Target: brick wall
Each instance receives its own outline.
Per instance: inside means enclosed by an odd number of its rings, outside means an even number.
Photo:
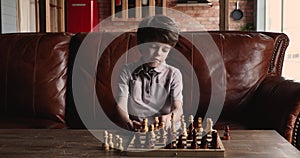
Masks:
[[[202,25],[204,30],[219,30],[220,17],[219,13],[220,9],[220,5],[219,0],[211,0],[213,7],[207,6],[176,6],[176,0],[167,0],[167,7],[178,11],[186,14],[189,16],[194,17],[198,23]],[[230,0],[228,8],[228,24],[229,30],[241,30],[241,28],[245,26],[249,23],[253,23],[254,19],[253,16],[254,4],[254,0],[240,0],[240,9],[244,12],[244,16],[241,20],[235,21],[231,18],[230,14],[234,10],[236,6],[235,4],[236,0]],[[126,29],[132,29],[129,27],[133,27],[139,22],[133,21],[115,21],[108,24],[110,26],[103,26],[101,27],[111,28],[106,31],[120,31]],[[105,19],[111,16],[111,0],[100,0],[99,5],[99,20],[100,22]],[[194,25],[188,25],[192,22],[190,20],[181,16],[175,18],[178,23],[180,23],[181,30],[195,30]]]

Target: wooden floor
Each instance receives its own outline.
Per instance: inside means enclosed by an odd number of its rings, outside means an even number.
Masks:
[[[101,142],[88,131],[84,130],[71,130],[67,129],[53,130],[37,129],[33,130],[9,129],[4,130],[0,130],[0,157],[7,158],[37,158],[52,157],[63,158],[67,157],[71,158],[78,157],[90,157],[88,158],[97,157],[105,157],[109,158],[120,157],[120,153],[112,152],[106,152],[101,149]],[[225,150],[225,157],[235,158],[236,157],[255,158],[259,157],[264,158],[284,158],[282,157],[291,158],[300,158],[300,151],[289,143],[275,131],[269,130],[232,130],[231,133],[232,140],[222,140]],[[102,136],[104,131],[93,131],[93,132]],[[219,134],[222,135],[222,130]]]

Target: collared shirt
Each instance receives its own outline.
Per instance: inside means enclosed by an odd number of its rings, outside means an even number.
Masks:
[[[146,64],[140,63],[135,63],[124,65],[121,71],[120,75],[120,79],[118,85],[118,93],[117,93],[119,97],[128,97],[128,112],[131,118],[140,121],[144,118],[148,118],[149,125],[154,123],[154,117],[157,116],[168,114],[171,112],[172,106],[172,101],[183,101],[182,91],[183,87],[182,82],[182,76],[179,70],[176,68],[164,63],[155,68],[150,68]]]

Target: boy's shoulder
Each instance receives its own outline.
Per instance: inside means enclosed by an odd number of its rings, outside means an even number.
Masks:
[[[164,69],[167,71],[176,73],[180,73],[180,70],[177,68],[173,66],[166,63],[164,63],[160,66],[163,66],[163,70]]]
[[[126,69],[127,69],[132,72],[135,70],[140,69],[141,69],[142,65],[142,63],[138,62],[132,62],[134,63],[129,63],[124,65],[123,67]]]

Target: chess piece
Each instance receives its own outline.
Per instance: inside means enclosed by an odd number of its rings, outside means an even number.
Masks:
[[[199,148],[197,142],[197,130],[195,127],[192,131],[192,138],[193,136],[192,140],[193,140],[191,144],[191,149],[198,149]]]
[[[224,132],[224,134],[223,139],[226,140],[230,140],[230,132],[229,125],[225,125],[224,129],[225,127]]]
[[[192,130],[194,127],[194,117],[195,116],[191,115],[189,117],[189,126],[192,126]]]
[[[173,133],[176,133],[175,123],[174,118],[174,113],[172,113],[171,116],[171,121],[170,119],[171,123],[171,128]]]
[[[155,129],[156,130],[160,129],[159,128],[159,117],[156,116],[155,119],[154,123]]]
[[[154,144],[151,131],[148,131],[146,134],[145,142],[144,147],[144,148],[149,149],[151,149],[155,147],[155,144]]]
[[[108,145],[109,144],[110,149],[113,149],[114,147],[113,140],[113,136],[110,132],[108,139],[109,141]]]
[[[148,119],[146,118],[144,118],[142,124],[142,128],[141,132],[144,133],[148,132]]]
[[[166,127],[165,122],[161,121],[160,124],[160,128],[164,128],[165,132],[166,131]]]
[[[206,122],[207,120],[206,130],[205,128],[206,133],[212,134],[211,133],[213,130],[213,122],[211,118],[207,118]]]
[[[123,143],[123,138],[119,138],[118,141],[118,145],[119,143],[118,149],[119,151],[123,151],[124,150]]]
[[[218,134],[217,130],[214,130],[212,133],[212,138],[211,145],[213,149],[219,149],[220,148],[218,140]]]
[[[181,129],[185,128],[184,127],[185,119],[183,113],[180,118],[181,125]]]
[[[104,139],[103,148],[106,152],[107,151],[111,148],[109,148],[108,139],[108,133],[105,129],[104,134]]]
[[[202,118],[200,117],[198,117],[197,127],[197,131],[201,133],[203,132],[202,122]]]
[[[178,149],[183,149],[185,147],[183,141],[182,135],[179,135],[178,141],[176,145]]]
[[[115,138],[115,148],[117,148],[118,150],[119,146],[119,140],[120,136],[118,135],[116,135]]]
[[[145,137],[145,141],[144,148],[147,148],[145,149],[149,148],[150,144],[150,132],[147,132]]]
[[[201,148],[203,149],[207,149],[208,148],[207,135],[204,135],[201,140]]]
[[[165,135],[166,131],[165,130],[165,124],[163,121],[161,124],[161,128],[159,130],[160,137],[159,138],[159,143],[161,143],[165,144],[166,140]]]
[[[141,148],[141,142],[140,135],[140,131],[139,131],[135,133],[134,146],[136,148]]]
[[[183,137],[185,137],[186,138],[188,134],[187,135],[186,123],[184,121],[182,128],[182,133],[181,133]]]
[[[193,138],[193,132],[192,134],[194,127],[194,119],[193,115],[190,115],[189,120],[189,124],[190,122],[189,126],[187,139],[190,140],[194,139]]]
[[[175,149],[176,147],[176,135],[173,134],[175,133],[173,133],[171,128],[168,128],[167,139],[168,139],[167,143],[168,143],[165,148],[168,149]]]
[[[154,148],[155,146],[156,136],[155,131],[154,133],[155,128],[153,124],[151,124],[150,129],[150,139],[149,148]]]
[[[180,118],[181,126],[181,132],[178,133],[181,135],[182,135],[183,139],[186,139],[187,135],[188,135],[187,132],[185,119],[183,113]]]

